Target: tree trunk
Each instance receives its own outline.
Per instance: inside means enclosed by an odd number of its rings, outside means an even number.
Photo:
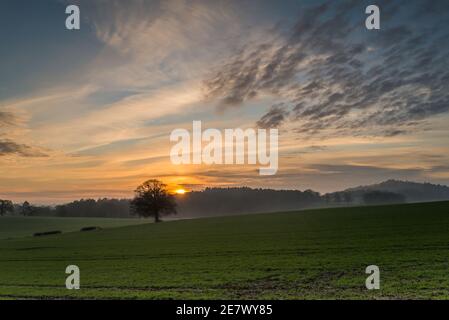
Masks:
[[[161,222],[160,217],[159,219],[159,214],[160,213],[156,212],[155,217],[155,223],[157,223]]]

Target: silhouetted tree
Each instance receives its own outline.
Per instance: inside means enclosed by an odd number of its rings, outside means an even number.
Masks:
[[[12,202],[13,201],[7,200],[1,200],[0,198],[0,216],[2,216],[8,213],[8,212],[13,213],[14,211],[14,206]]]
[[[34,210],[33,206],[30,205],[28,201],[26,201],[22,204],[21,208],[21,212],[23,216],[32,216],[34,212]]]
[[[154,217],[155,222],[160,222],[160,215],[176,214],[176,203],[174,197],[168,193],[165,184],[157,180],[148,180],[138,187],[135,191],[135,196],[131,203],[131,210],[133,213],[143,217]]]

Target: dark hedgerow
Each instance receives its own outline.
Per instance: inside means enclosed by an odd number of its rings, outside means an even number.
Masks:
[[[100,230],[103,228],[96,226],[90,226],[88,227],[84,227],[80,229],[81,232],[85,232],[92,231]]]
[[[56,231],[52,231],[42,232],[34,233],[33,236],[36,237],[52,235],[61,234],[62,232],[58,230],[54,230]]]

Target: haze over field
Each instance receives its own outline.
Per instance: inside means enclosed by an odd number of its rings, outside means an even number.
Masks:
[[[82,18],[81,31],[67,31],[64,26],[66,1],[55,0],[33,1],[2,0],[0,4],[1,38],[0,66],[0,198],[44,204],[62,203],[76,199],[105,197],[130,198],[136,185],[150,178],[158,178],[174,189],[200,190],[206,187],[240,187],[312,190],[324,193],[394,179],[449,184],[449,86],[449,26],[449,3],[444,1],[376,1],[382,12],[381,30],[369,31],[365,28],[365,9],[370,1],[271,1],[267,0],[203,1],[166,0],[160,1],[69,1],[80,6]],[[191,129],[192,120],[200,120],[208,128],[280,128],[279,170],[274,177],[261,177],[254,165],[211,166],[198,165],[176,166],[169,161],[169,133],[176,128]]]

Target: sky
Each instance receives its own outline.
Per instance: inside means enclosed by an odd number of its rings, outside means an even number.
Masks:
[[[449,184],[449,41],[449,1],[374,1],[162,0],[76,0],[1,0],[0,6],[0,198],[43,204],[57,204],[81,198],[130,197],[138,184],[156,177],[175,189],[200,190],[206,187],[244,186],[280,189],[312,189],[323,193],[392,179]],[[275,176],[260,176],[255,165],[173,165],[170,160],[170,133],[177,128],[192,129],[193,120],[201,120],[205,128],[277,128],[279,132],[279,168]],[[81,30],[66,30],[65,6],[77,4],[81,12]],[[365,8],[371,4],[378,5],[381,12],[381,30],[367,30]]]

